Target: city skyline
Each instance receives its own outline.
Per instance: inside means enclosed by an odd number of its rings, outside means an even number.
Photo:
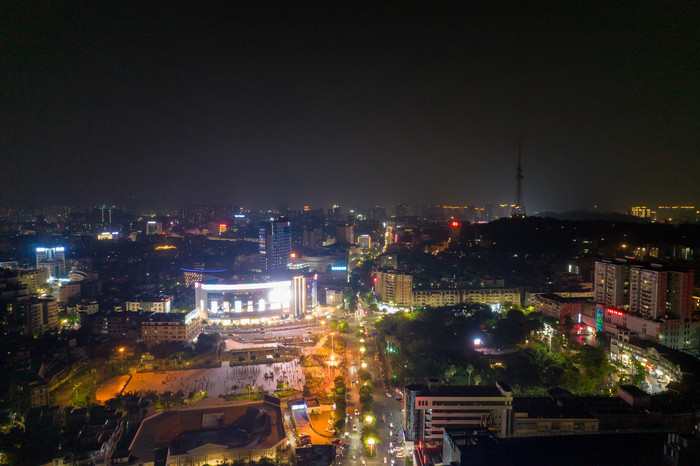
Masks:
[[[129,204],[163,207],[204,204],[245,205],[254,208],[309,204],[355,206],[410,204],[511,204],[515,201],[518,148],[522,143],[523,199],[528,212],[586,210],[622,211],[639,204],[700,204],[696,183],[700,168],[696,132],[700,94],[695,78],[700,64],[698,56],[698,4],[667,4],[657,8],[599,3],[580,5],[545,4],[343,5],[279,3],[225,4],[207,7],[183,2],[165,9],[155,5],[52,6],[10,5],[2,20],[5,71],[0,78],[8,116],[0,124],[1,152],[0,205]]]

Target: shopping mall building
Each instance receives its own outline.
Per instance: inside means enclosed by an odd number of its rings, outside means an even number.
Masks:
[[[315,275],[297,275],[288,280],[263,282],[223,283],[195,283],[195,304],[200,314],[214,324],[219,323],[223,325],[242,324],[242,325],[267,323],[287,319],[299,318],[311,313],[318,307],[317,290],[317,279]]]

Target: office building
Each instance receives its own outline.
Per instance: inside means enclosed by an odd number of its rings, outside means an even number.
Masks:
[[[398,267],[398,258],[396,254],[382,254],[377,257],[377,266],[382,269],[386,268],[390,268],[397,269]]]
[[[146,224],[146,234],[149,235],[161,234],[163,231],[163,226],[161,222],[158,222],[154,220],[149,220]]]
[[[358,246],[359,246],[364,249],[367,248],[371,248],[371,239],[370,235],[362,235],[358,236],[357,241]]]
[[[573,322],[577,320],[579,314],[582,314],[584,306],[593,307],[593,303],[589,299],[583,298],[567,297],[563,297],[557,294],[551,293],[537,294],[534,298],[534,308],[536,312],[540,312],[545,316],[556,320],[562,323],[568,316]]]
[[[54,279],[58,278],[62,278],[66,276],[65,251],[65,247],[56,247],[52,248],[38,247],[36,250],[36,267],[46,269],[50,278]]]
[[[416,443],[430,441],[441,442],[446,429],[457,426],[469,428],[489,427],[500,437],[508,437],[512,430],[513,393],[505,383],[500,382],[495,386],[454,386],[423,384],[410,384],[405,387],[404,410],[404,420],[406,443]]]
[[[291,264],[292,242],[292,229],[290,221],[279,220],[262,223],[259,228],[259,265],[262,270],[268,272],[278,271],[288,269]]]

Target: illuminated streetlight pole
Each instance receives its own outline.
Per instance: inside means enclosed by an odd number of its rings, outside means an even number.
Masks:
[[[121,362],[121,370],[123,373],[123,366],[124,358],[123,360],[124,352],[125,348],[124,347],[120,347],[119,350]]]
[[[330,333],[331,337],[331,356],[330,358],[332,362],[334,359],[334,333],[336,332],[332,332]]]

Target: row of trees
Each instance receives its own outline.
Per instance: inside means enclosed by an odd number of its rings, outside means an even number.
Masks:
[[[407,377],[436,377],[449,384],[492,384],[501,380],[508,383],[520,394],[545,394],[547,389],[558,386],[580,394],[610,393],[608,373],[615,371],[603,348],[572,344],[564,345],[558,350],[541,343],[523,344],[542,324],[540,316],[533,313],[526,315],[518,309],[512,309],[501,315],[495,314],[485,307],[476,305],[418,310],[411,313],[399,313],[382,318],[376,324],[382,344],[387,348],[392,369],[400,383]],[[488,356],[474,350],[473,338],[481,338],[487,345],[504,349],[496,356]]]
[[[335,396],[334,401],[334,422],[333,426],[336,431],[342,430],[345,425],[345,421],[347,405],[346,396],[347,390],[342,376],[337,376],[334,380],[334,392]]]

